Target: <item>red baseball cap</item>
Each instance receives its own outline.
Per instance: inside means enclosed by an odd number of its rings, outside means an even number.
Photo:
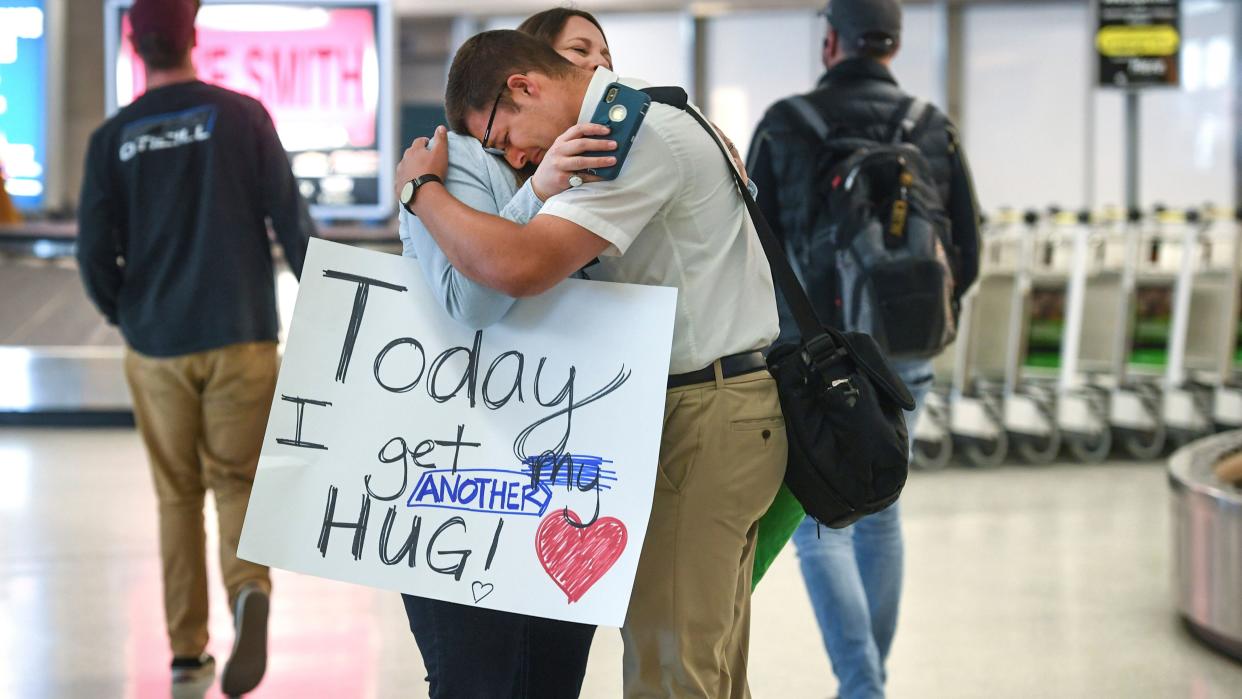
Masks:
[[[157,36],[168,42],[170,50],[179,51],[187,49],[192,45],[195,34],[194,25],[196,15],[200,4],[199,0],[135,0],[128,13],[135,42],[146,36]]]

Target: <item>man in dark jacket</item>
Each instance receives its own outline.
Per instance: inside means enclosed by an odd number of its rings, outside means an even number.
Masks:
[[[903,553],[898,504],[842,530],[822,528],[808,518],[793,536],[807,587],[838,682],[841,699],[883,697],[886,659],[895,632],[900,595]],[[888,68],[900,45],[901,9],[898,0],[831,0],[823,13],[828,22],[822,57],[827,70],[815,90],[804,96],[831,129],[841,129],[881,143],[889,141],[897,110],[909,103]],[[782,242],[795,241],[811,235],[808,225],[810,206],[826,206],[826,202],[806,202],[807,182],[816,176],[818,137],[789,102],[782,101],[770,108],[758,126],[747,167],[759,190],[759,205]],[[952,240],[957,249],[955,294],[959,299],[976,276],[978,252],[977,207],[969,173],[953,124],[933,107],[912,142],[928,160],[936,191],[951,221]],[[907,418],[911,436],[933,376],[930,359],[893,362],[919,405]],[[782,302],[782,340],[797,333],[786,307]]]
[[[165,614],[171,644],[174,691],[212,681],[215,661],[205,651],[208,639],[208,595],[203,516],[205,491],[212,490],[218,517],[220,557],[223,578],[235,616],[236,638],[220,680],[224,695],[240,695],[257,685],[265,671],[269,582],[268,568],[238,559],[236,552],[276,381],[278,321],[267,219],[271,221],[293,273],[300,275],[308,238],[314,231],[273,123],[260,102],[198,80],[190,58],[198,0],[136,0],[129,13],[132,41],[146,68],[147,91],[91,135],[80,199],[77,256],[86,291],[107,319],[120,327],[128,346],[124,361],[136,419],[150,458],[158,503]]]

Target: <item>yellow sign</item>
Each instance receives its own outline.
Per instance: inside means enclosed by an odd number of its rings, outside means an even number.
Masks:
[[[1102,56],[1111,58],[1132,57],[1163,57],[1175,55],[1179,49],[1180,37],[1176,28],[1168,25],[1146,26],[1137,26],[1115,25],[1101,28],[1097,34],[1096,41],[1097,47]]]

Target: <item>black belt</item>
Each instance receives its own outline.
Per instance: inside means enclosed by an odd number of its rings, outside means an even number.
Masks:
[[[729,378],[766,369],[767,365],[764,356],[759,352],[746,352],[719,358],[723,378]],[[696,384],[713,382],[715,378],[715,372],[712,364],[702,369],[696,371],[668,376],[668,389]]]

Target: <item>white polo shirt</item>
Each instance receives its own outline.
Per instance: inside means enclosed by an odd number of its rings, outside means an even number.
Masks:
[[[616,180],[585,184],[548,199],[540,213],[572,221],[611,243],[596,265],[587,269],[590,279],[674,287],[678,289],[670,374],[679,374],[704,368],[720,357],[770,346],[779,330],[772,277],[761,246],[718,144],[693,118],[674,107],[653,102]],[[588,123],[609,82],[619,82],[638,89],[648,85],[620,77],[607,69],[598,67],[587,90],[578,123]]]

